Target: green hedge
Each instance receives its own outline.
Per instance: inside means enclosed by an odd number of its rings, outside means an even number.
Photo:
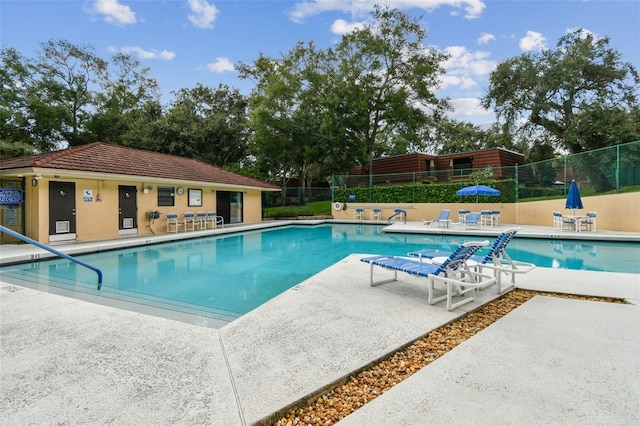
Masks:
[[[334,201],[344,202],[379,203],[476,203],[476,196],[458,196],[455,192],[464,187],[458,183],[452,184],[408,185],[346,188],[334,190]],[[501,196],[479,196],[477,201],[490,203],[503,202],[510,203],[515,202],[515,180],[510,179],[501,181],[479,183],[501,190]],[[355,199],[351,200],[349,195],[354,195]]]

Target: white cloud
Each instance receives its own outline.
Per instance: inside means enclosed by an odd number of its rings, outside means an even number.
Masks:
[[[477,82],[473,78],[461,76],[447,75],[446,74],[440,78],[440,82],[441,81],[439,89],[442,90],[451,87],[455,87],[466,90],[474,88],[478,86]]]
[[[188,0],[189,8],[191,12],[188,16],[189,21],[195,26],[199,28],[208,29],[213,28],[213,23],[215,20],[219,11],[214,5],[210,4],[205,0]]]
[[[443,65],[447,74],[458,76],[488,76],[497,66],[496,62],[489,60],[490,53],[485,51],[470,52],[465,46],[451,46],[444,49],[444,52],[451,56]]]
[[[532,31],[527,31],[527,35],[520,40],[519,46],[521,50],[525,51],[538,50],[543,50],[548,48],[545,43],[546,39],[541,33]]]
[[[491,41],[495,40],[497,38],[492,34],[486,33],[482,33],[479,38],[478,37],[477,43],[481,45],[487,44]]]
[[[487,129],[490,127],[491,123],[495,122],[495,115],[494,111],[485,109],[481,106],[481,100],[478,98],[456,98],[450,100],[453,110],[447,113],[447,116],[451,119],[460,121],[469,122],[482,128]]]
[[[108,47],[110,52],[119,52],[136,55],[141,59],[150,59],[171,60],[175,57],[175,53],[165,50],[160,51],[156,49],[146,50],[140,47],[136,46],[126,46],[120,48],[112,47]]]
[[[234,66],[228,58],[224,57],[217,57],[216,62],[212,63],[206,65],[206,70],[217,73],[221,73],[235,70]]]
[[[331,26],[331,32],[338,35],[341,35],[349,33],[355,30],[364,28],[367,24],[361,21],[359,22],[352,22],[350,23],[342,19],[337,19]]]
[[[298,22],[302,22],[309,17],[326,12],[337,11],[351,14],[354,17],[373,10],[375,4],[380,3],[380,0],[309,0],[295,3],[289,14],[291,20]],[[449,6],[455,8],[455,10],[463,9],[465,18],[470,19],[479,17],[486,6],[482,0],[388,0],[387,2],[391,7],[401,9],[409,9],[414,8],[431,11],[441,7]]]
[[[487,116],[492,114],[492,111],[484,109],[481,105],[481,102],[479,98],[458,98],[450,100],[455,112],[455,115],[459,117],[478,116]]]
[[[90,8],[85,9],[86,12],[102,15],[104,20],[108,23],[123,26],[129,24],[133,24],[137,22],[136,15],[131,9],[130,7],[119,3],[118,0],[96,0]]]

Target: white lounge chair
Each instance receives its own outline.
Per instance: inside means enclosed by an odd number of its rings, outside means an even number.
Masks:
[[[450,215],[450,210],[448,209],[445,209],[441,210],[440,215],[435,219],[424,219],[423,222],[426,226],[432,223],[437,223],[439,226],[447,228],[451,220],[449,219]]]
[[[515,275],[529,272],[537,266],[532,263],[517,261],[512,260],[506,251],[506,247],[513,238],[520,228],[510,228],[500,233],[485,256],[474,255],[469,258],[469,260],[476,263],[475,267],[480,271],[485,267],[494,270],[494,275],[497,281],[498,293],[502,293],[515,288]],[[417,257],[421,260],[425,258],[430,259],[441,258],[449,256],[452,252],[425,249],[408,253],[409,256]],[[503,273],[507,275],[511,274],[511,284],[503,286],[501,278]]]
[[[441,264],[425,263],[407,258],[392,256],[375,256],[362,258],[361,261],[370,264],[370,285],[375,286],[397,280],[397,271],[413,275],[424,277],[428,279],[428,299],[429,305],[447,299],[447,309],[451,310],[474,300],[476,289],[485,288],[496,283],[496,278],[482,273],[469,267],[466,262],[473,255],[482,247],[489,245],[488,241],[481,242],[466,242],[453,251]],[[374,281],[374,266],[378,266],[395,272],[393,278],[378,281]],[[443,284],[446,288],[445,295],[435,296],[436,284]],[[460,295],[462,299],[454,303],[452,298]]]
[[[470,212],[466,218],[465,223],[464,221],[465,229],[466,229],[472,226],[479,228],[480,224],[481,214],[477,212]]]

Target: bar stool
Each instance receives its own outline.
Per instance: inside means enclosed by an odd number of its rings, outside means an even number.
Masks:
[[[360,208],[358,208],[354,211],[353,215],[353,219],[356,220],[363,220],[364,216],[364,209]]]
[[[373,220],[381,220],[381,209],[377,208],[374,208],[371,213],[371,215],[370,219]]]

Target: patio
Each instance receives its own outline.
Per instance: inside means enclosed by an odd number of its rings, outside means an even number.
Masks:
[[[477,301],[449,313],[442,304],[428,306],[423,282],[407,276],[395,284],[369,288],[368,265],[359,261],[361,254],[351,255],[219,330],[85,302],[4,283],[0,284],[1,381],[0,422],[8,424],[39,423],[43,418],[52,423],[95,424],[211,424],[232,425],[259,424],[294,403],[301,401],[438,327],[470,312],[495,297],[493,291],[484,291]],[[640,282],[638,275],[537,268],[517,280],[519,288],[625,298],[634,304],[622,305],[536,297],[341,422],[345,424],[416,424],[427,416],[434,422],[472,423],[535,424],[546,422],[581,423],[585,417],[622,424],[637,423],[640,406],[638,345]],[[549,229],[524,229],[520,232],[548,237]],[[419,223],[392,225],[398,230],[405,226],[429,228]],[[461,411],[461,399],[469,403],[467,411]],[[633,236],[612,234],[608,238],[629,238]]]

